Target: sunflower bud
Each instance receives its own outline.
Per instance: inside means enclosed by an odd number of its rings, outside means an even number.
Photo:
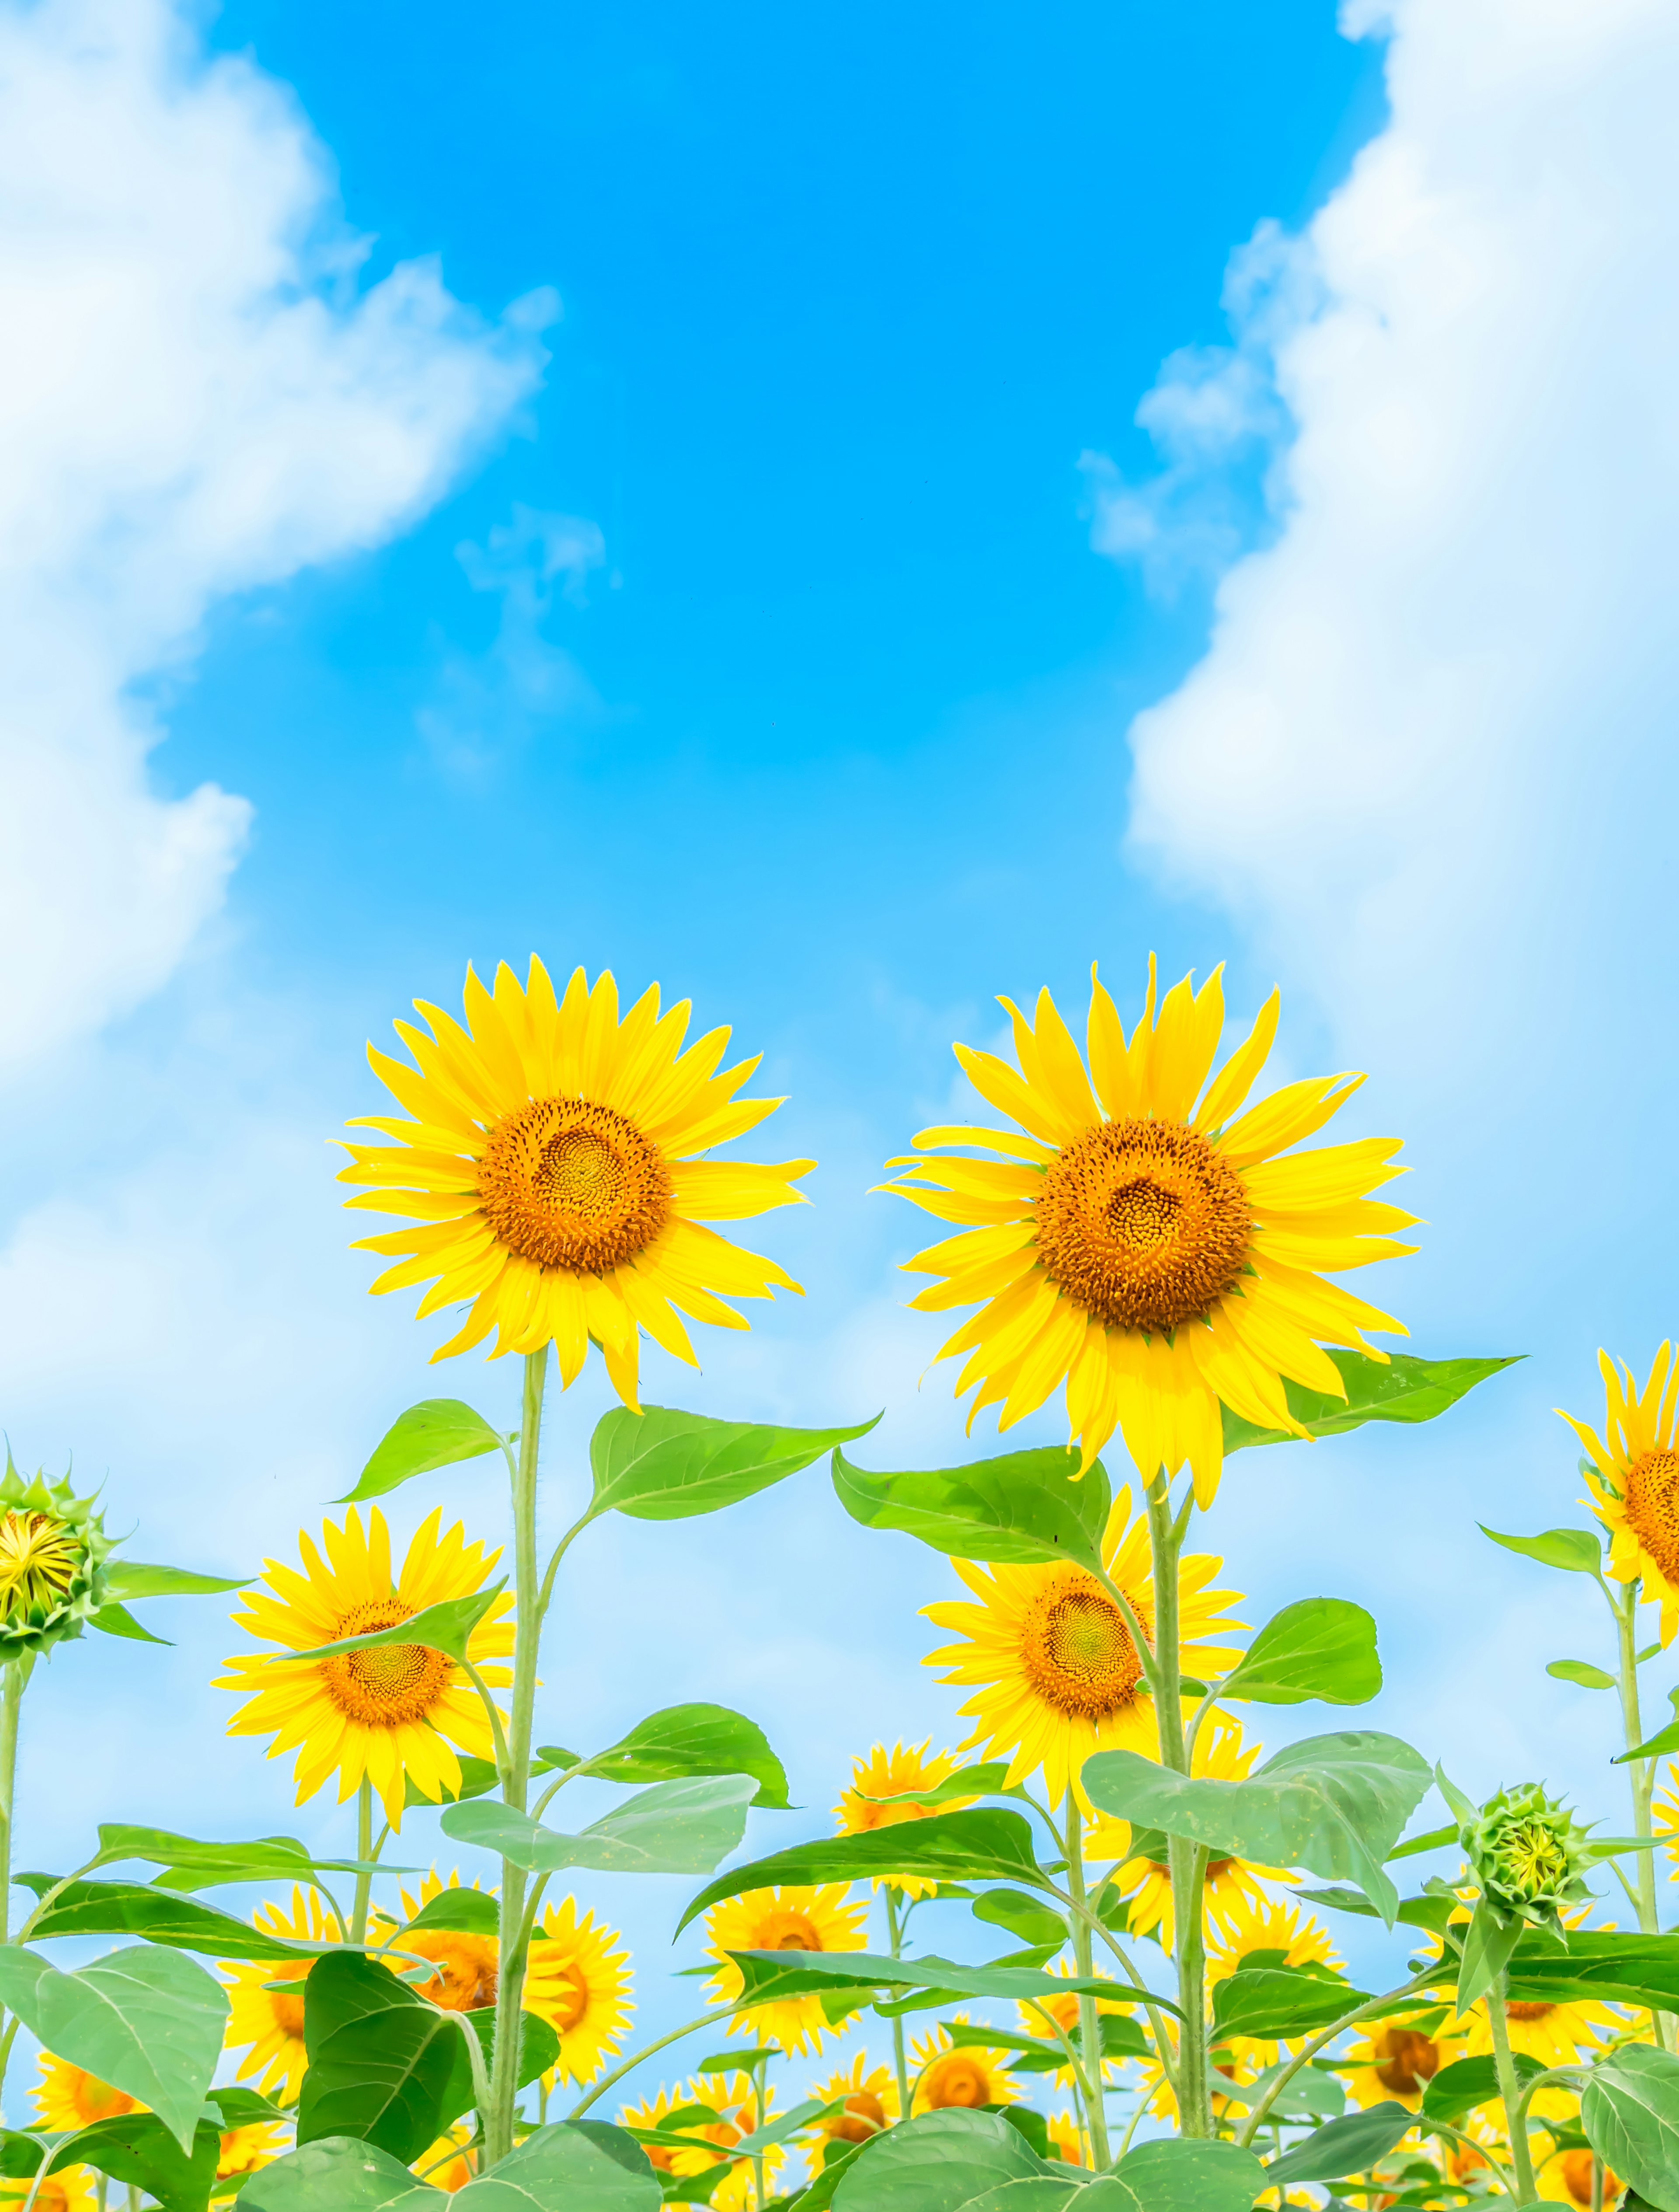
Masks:
[[[1460,1842],[1480,1881],[1483,1896],[1500,1916],[1518,1915],[1533,1923],[1556,1924],[1561,1907],[1589,1897],[1583,1877],[1591,1859],[1588,1832],[1561,1801],[1550,1798],[1540,1784],[1499,1792],[1460,1828]]]
[[[59,1640],[80,1636],[84,1623],[106,1600],[103,1563],[112,1547],[92,1501],[75,1497],[68,1481],[52,1485],[42,1473],[26,1481],[8,1455],[4,1479],[0,1480],[0,1663],[45,1650]]]

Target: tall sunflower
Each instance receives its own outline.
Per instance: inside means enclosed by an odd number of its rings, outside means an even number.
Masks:
[[[1016,2101],[1021,2094],[1007,2050],[956,2042],[943,2023],[928,2036],[913,2040],[910,2052],[912,2117],[939,2109],[971,2109]],[[953,2022],[966,2026],[966,2014],[952,2014]]]
[[[227,2049],[245,2051],[236,2069],[237,2081],[256,2076],[260,2093],[289,2104],[296,2102],[307,2063],[304,2036],[304,1983],[313,1960],[222,1962],[231,2009],[224,2038]],[[324,1907],[318,1892],[294,1885],[289,1911],[283,1903],[265,1902],[252,1915],[252,1925],[264,1932],[294,1941],[337,1944],[344,1939],[340,1923]]]
[[[491,992],[468,969],[463,1027],[441,1009],[416,1001],[431,1030],[397,1022],[415,1066],[368,1048],[372,1066],[410,1118],[358,1117],[397,1142],[353,1146],[340,1180],[376,1187],[346,1204],[405,1216],[418,1225],[362,1239],[360,1247],[397,1260],[371,1287],[379,1293],[434,1279],[417,1313],[470,1303],[465,1322],[432,1358],[464,1352],[496,1331],[492,1356],[555,1346],[566,1385],[580,1373],[591,1338],[624,1404],[638,1407],[639,1329],[680,1358],[698,1364],[680,1315],[736,1328],[749,1325],[724,1299],[800,1288],[777,1264],[739,1249],[700,1223],[742,1218],[802,1199],[791,1183],[815,1164],[807,1159],[764,1165],[699,1158],[755,1127],[782,1100],[736,1100],[757,1059],[717,1072],[731,1033],[717,1028],[682,1052],[690,1009],[685,1001],[661,1017],[657,986],[620,1018],[615,978],[603,972],[591,988],[579,967],[558,1000],[544,966],[533,957],[526,985],[503,963]]]
[[[918,1747],[909,1747],[898,1741],[888,1753],[884,1744],[875,1745],[867,1755],[854,1760],[852,1782],[833,1809],[841,1833],[860,1833],[930,1817],[933,1813],[954,1811],[973,1804],[973,1798],[953,1799],[937,1807],[888,1802],[905,1792],[925,1792],[943,1780],[955,1768],[955,1756],[947,1750],[929,1756],[930,1739]],[[938,1887],[936,1881],[908,1875],[891,1875],[875,1878],[876,1889],[885,1884],[912,1899],[932,1895]]]
[[[1187,976],[1157,1006],[1153,957],[1144,1009],[1128,1041],[1111,997],[1094,975],[1086,1064],[1046,990],[1039,994],[1035,1029],[1007,998],[1017,1066],[958,1043],[955,1055],[979,1093],[1019,1128],[943,1124],[921,1132],[888,1188],[965,1229],[907,1262],[908,1269],[944,1279],[911,1302],[928,1310],[982,1306],[943,1346],[939,1358],[967,1354],[955,1393],[979,1386],[970,1417],[995,1402],[1005,1431],[1065,1384],[1070,1430],[1087,1467],[1118,1425],[1144,1480],[1189,1462],[1202,1505],[1215,1493],[1223,1460],[1220,1401],[1260,1426],[1305,1433],[1286,1402],[1285,1378],[1343,1398],[1345,1386],[1319,1340],[1385,1358],[1362,1334],[1369,1328],[1405,1334],[1403,1325],[1323,1277],[1415,1249],[1392,1241],[1415,1218],[1367,1195],[1394,1176],[1398,1140],[1370,1139],[1281,1157],[1328,1121],[1364,1079],[1343,1075],[1294,1083],[1240,1114],[1275,1036],[1279,1002],[1274,993],[1247,1038],[1207,1085],[1224,1019],[1220,969],[1196,994]]]
[[[633,2008],[628,1997],[633,1980],[628,1955],[616,1930],[596,1920],[592,1911],[579,1914],[573,1896],[545,1906],[533,1935],[524,1987],[524,2008],[546,2020],[560,2037],[561,2054],[546,2084],[559,2081],[587,2085],[621,2047]]]
[[[1592,1462],[1590,1504],[1611,1535],[1609,1574],[1623,1583],[1641,1580],[1645,1599],[1660,1603],[1660,1641],[1669,1644],[1679,1626],[1679,1450],[1676,1449],[1676,1400],[1679,1398],[1679,1364],[1673,1362],[1671,1344],[1664,1341],[1657,1352],[1647,1382],[1640,1393],[1632,1370],[1600,1351],[1599,1363],[1605,1386],[1605,1418],[1603,1436],[1561,1408],[1557,1410],[1583,1442]]]
[[[718,1905],[706,1917],[708,1950],[724,1964],[707,1987],[709,2002],[724,2003],[741,1992],[741,1972],[725,1954],[742,1950],[833,1952],[864,1948],[868,1908],[866,1902],[851,1901],[847,1883],[815,1886],[787,1886],[751,1892]],[[775,2001],[743,2010],[731,2022],[730,2033],[755,2032],[760,2043],[775,2043],[787,2056],[819,2051],[826,2034],[833,2031],[818,1996]]]
[[[960,1711],[978,1723],[962,1748],[985,1742],[988,1758],[1009,1758],[1007,1784],[1012,1786],[1041,1766],[1051,1805],[1058,1806],[1070,1784],[1084,1813],[1090,1813],[1078,1778],[1086,1758],[1099,1750],[1121,1746],[1158,1757],[1155,1717],[1135,1644],[1117,1604],[1093,1576],[1070,1563],[984,1567],[958,1559],[953,1566],[980,1602],[943,1601],[922,1608],[927,1618],[967,1639],[927,1654],[924,1663],[947,1668],[942,1680],[979,1688]],[[1240,1625],[1223,1610],[1237,1595],[1208,1588],[1223,1563],[1210,1555],[1185,1554],[1179,1566],[1182,1665],[1192,1674],[1233,1664],[1239,1652],[1203,1640]],[[1131,1522],[1129,1492],[1122,1489],[1113,1501],[1104,1533],[1102,1556],[1106,1571],[1124,1593],[1146,1632],[1153,1632],[1155,1608],[1149,1531],[1142,1518]]]
[[[275,1735],[270,1758],[297,1748],[297,1802],[302,1803],[337,1772],[341,1802],[355,1792],[365,1775],[380,1797],[391,1828],[400,1827],[407,1778],[433,1802],[459,1793],[462,1770],[451,1742],[471,1755],[493,1760],[495,1748],[489,1718],[462,1668],[440,1650],[397,1644],[301,1664],[271,1653],[237,1655],[215,1686],[253,1692],[228,1724],[228,1734]],[[367,1532],[352,1505],[342,1529],[327,1521],[321,1533],[325,1558],[306,1534],[299,1536],[303,1574],[271,1559],[234,1624],[265,1640],[300,1651],[402,1622],[433,1603],[476,1593],[501,1556],[466,1540],[461,1523],[439,1536],[440,1509],[434,1510],[412,1538],[399,1577],[391,1578],[389,1534],[381,1512],[373,1508]],[[510,1682],[510,1672],[493,1663],[513,1650],[512,1598],[504,1594],[471,1634],[470,1660],[491,1685]]]

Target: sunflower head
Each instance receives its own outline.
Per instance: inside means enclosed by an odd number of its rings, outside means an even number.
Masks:
[[[1512,1914],[1534,1923],[1560,1926],[1561,1909],[1590,1896],[1583,1877],[1589,1864],[1589,1834],[1562,1801],[1550,1797],[1540,1784],[1499,1792],[1459,1827],[1459,1841],[1488,1904],[1506,1921]]]
[[[68,1480],[51,1484],[42,1472],[26,1480],[8,1454],[5,1474],[0,1480],[0,1663],[80,1636],[84,1625],[106,1601],[104,1563],[113,1547],[93,1500],[76,1498]]]
[[[750,1893],[718,1905],[706,1917],[708,1948],[723,1964],[707,1990],[712,2002],[726,2002],[742,1991],[742,1972],[727,1954],[746,1950],[827,1952],[860,1949],[864,1946],[868,1908],[866,1901],[852,1901],[847,1883],[810,1886],[785,1886]],[[833,2031],[817,1996],[768,2002],[740,2012],[731,2025],[731,2033],[754,2031],[761,2042],[774,2043],[789,2056],[819,2051],[826,2034]]]
[[[632,1978],[628,1955],[616,1930],[597,1922],[591,1911],[579,1914],[574,1897],[546,1905],[530,1946],[524,2008],[546,2020],[561,2039],[560,2058],[546,2081],[551,2089],[555,2080],[586,2083],[595,2078],[621,2046],[633,2008],[629,1997]]]
[[[975,2109],[1017,2100],[1021,2091],[1010,2070],[1009,2053],[977,2041],[956,2040],[947,2027],[942,2025],[930,2037],[916,2040],[911,2046],[911,2067],[915,2077],[912,2095],[913,2114],[943,2109]],[[966,2025],[966,2014],[957,2014],[952,2019],[958,2028]]]
[[[882,1743],[854,1761],[852,1781],[834,1810],[840,1831],[847,1833],[861,1833],[927,1818],[934,1813],[961,1809],[974,1802],[972,1798],[952,1799],[935,1807],[901,1802],[904,1793],[928,1792],[955,1769],[955,1754],[947,1750],[930,1756],[930,1740],[917,1748],[896,1743],[889,1753]],[[911,1899],[931,1896],[939,1886],[934,1880],[906,1875],[877,1876],[873,1887],[888,1886]]]
[[[1609,1573],[1620,1581],[1641,1583],[1645,1598],[1660,1604],[1661,1642],[1670,1644],[1679,1627],[1679,1364],[1674,1361],[1671,1343],[1664,1342],[1655,1356],[1647,1381],[1640,1389],[1633,1370],[1599,1352],[1599,1364],[1605,1387],[1605,1416],[1602,1436],[1585,1422],[1558,1408],[1585,1445],[1589,1457],[1582,1464],[1591,1491],[1589,1503],[1610,1534]]]

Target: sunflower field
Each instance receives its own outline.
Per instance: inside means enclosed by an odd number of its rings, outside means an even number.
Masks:
[[[1486,1537],[1602,1594],[1602,1651],[1551,1671],[1609,1692],[1615,1834],[1520,1777],[1478,1805],[1421,1748],[1331,1712],[1267,1753],[1257,1708],[1360,1707],[1382,1686],[1377,1623],[1354,1602],[1304,1596],[1255,1628],[1196,1532],[1232,1454],[1444,1416],[1506,1358],[1412,1358],[1381,1346],[1404,1327],[1339,1279],[1409,1252],[1394,1141],[1313,1142],[1362,1079],[1315,1078],[1262,1091],[1279,1004],[1221,1059],[1221,982],[1147,988],[1130,1028],[1094,974],[1082,1048],[1046,994],[1012,1021],[1013,1059],[956,1046],[980,1120],[922,1130],[881,1186],[939,1221],[913,1304],[954,1314],[955,1390],[1003,1429],[1062,1404],[1070,1442],[906,1471],[869,1419],[798,1430],[642,1404],[641,1338],[691,1364],[690,1328],[746,1328],[736,1303],[800,1287],[718,1228],[795,1201],[809,1163],[731,1157],[780,1101],[743,1096],[755,1062],[725,1064],[727,1030],[686,1042],[687,1012],[575,972],[561,994],[536,962],[466,983],[462,1020],[428,1005],[372,1063],[393,1105],[347,1146],[350,1207],[397,1220],[360,1241],[444,1335],[431,1357],[518,1355],[521,1423],[504,1435],[459,1398],[416,1402],[374,1447],[350,1496],[285,1559],[235,1580],[136,1560],[71,1483],[8,1465],[0,1497],[1,2203],[29,2209],[367,2212],[654,2212],[663,2203],[743,2212],[1457,2211],[1488,2200],[1679,2212],[1679,1933],[1668,1932],[1679,1825],[1679,1720],[1654,1714],[1679,1621],[1679,1365],[1664,1343],[1646,1371],[1602,1357],[1604,1404],[1573,1414],[1587,1523]],[[861,1745],[828,1820],[794,1815],[777,1752],[749,1716],[706,1702],[652,1711],[613,1743],[575,1751],[542,1674],[544,1625],[596,1522],[746,1512],[758,1492],[821,1462],[838,1515],[927,1547],[936,1668],[967,1731],[955,1745]],[[18,1741],[36,1666],[84,1628],[144,1640],[135,1605],[187,1594],[233,1601],[227,1728],[292,1764],[300,1805],[328,1790],[343,1810],[336,1856],[282,1836],[203,1838],[106,1820],[69,1871],[28,1872],[10,1856]],[[590,1898],[591,1873],[685,1875],[704,1950],[676,2028],[637,2042],[628,1949]],[[579,1376],[594,1349],[619,1400],[593,1433],[587,1503],[547,1559],[536,1540],[544,1398]],[[383,1500],[419,1474],[463,1462],[506,1472],[512,1557],[435,1511],[395,1547]],[[779,1849],[739,1863],[749,1807],[789,1822]],[[561,1793],[584,1778],[621,1793],[580,1828]],[[931,1903],[967,1937],[930,1950],[917,1917]],[[1351,1978],[1347,1940],[1387,1964]]]

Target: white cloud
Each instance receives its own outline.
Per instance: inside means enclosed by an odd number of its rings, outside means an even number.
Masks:
[[[555,303],[538,295],[492,327],[449,295],[433,262],[409,262],[364,290],[356,276],[365,249],[338,226],[330,166],[287,90],[239,59],[205,60],[180,14],[161,0],[9,0],[0,10],[0,930],[12,955],[0,1028],[0,1071],[15,1067],[130,1008],[167,979],[221,894],[248,824],[247,804],[209,783],[179,799],[154,790],[147,760],[161,732],[130,693],[137,680],[189,659],[205,612],[219,597],[281,581],[304,566],[373,547],[424,510],[534,386],[542,358],[533,335]]]

